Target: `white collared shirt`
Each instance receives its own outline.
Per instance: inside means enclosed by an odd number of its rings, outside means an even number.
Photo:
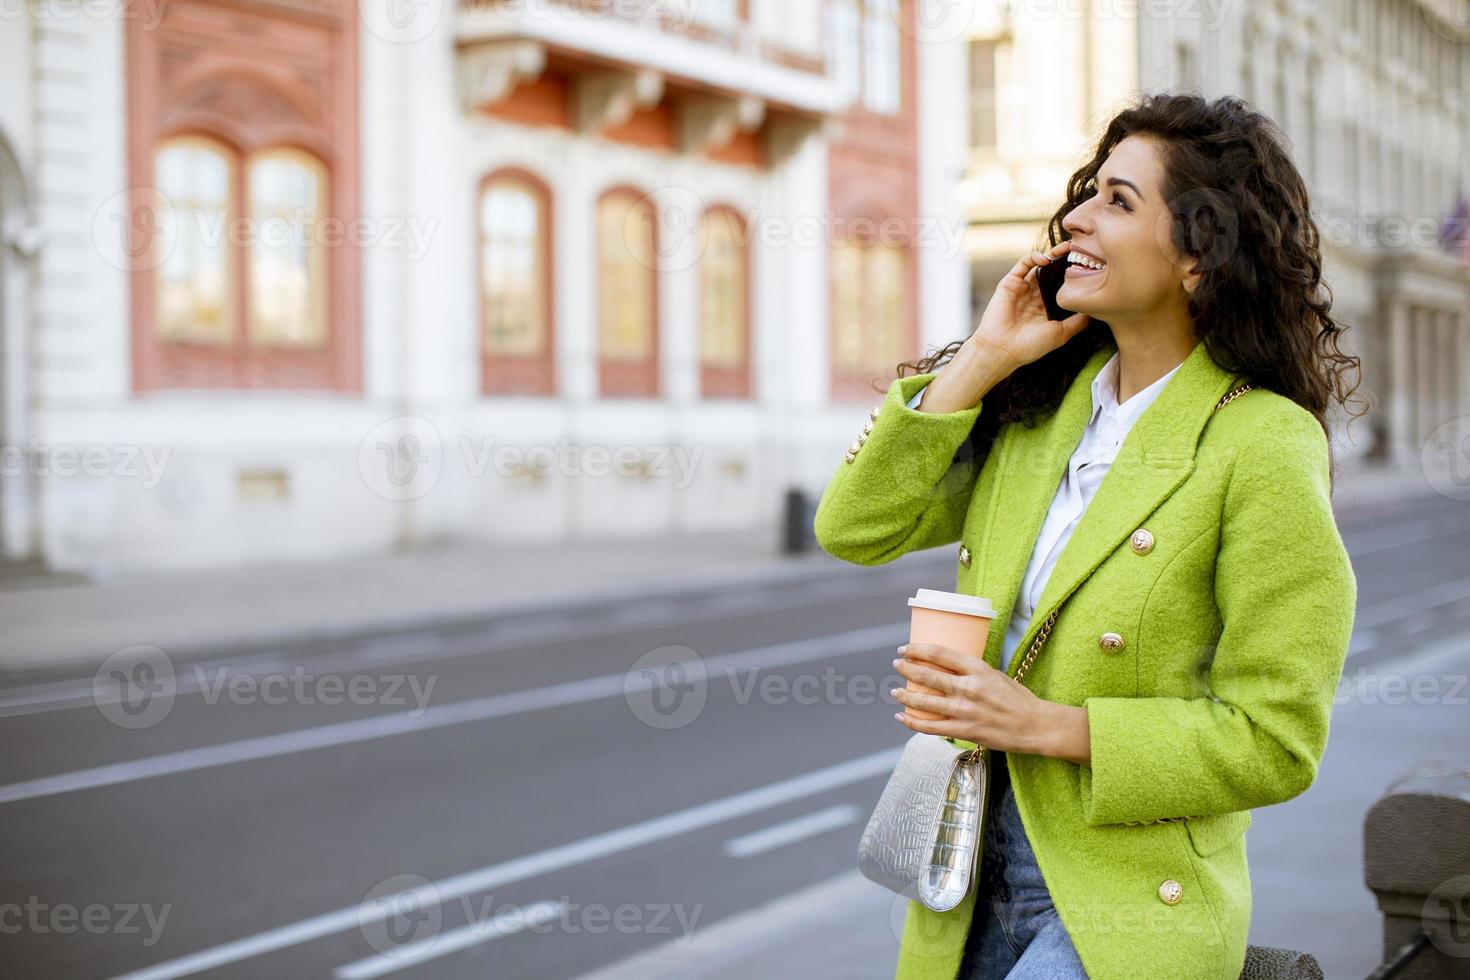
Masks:
[[[1059,485],[1031,553],[1008,628],[1002,653],[1002,669],[1007,670],[1024,635],[1049,577],[1068,540],[1106,474],[1131,427],[1178,371],[1181,363],[1120,405],[1116,402],[1119,355],[1116,351],[1095,377],[1091,386],[1093,412]],[[907,404],[917,409],[923,388]]]

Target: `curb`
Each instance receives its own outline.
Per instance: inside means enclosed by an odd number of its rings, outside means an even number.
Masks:
[[[705,594],[723,588],[755,584],[777,585],[816,575],[861,575],[864,569],[841,561],[820,551],[776,559],[733,570],[687,571],[656,576],[630,583],[597,586],[534,599],[519,597],[487,602],[476,609],[457,612],[426,610],[356,616],[350,619],[325,620],[308,627],[265,628],[230,639],[207,639],[170,645],[170,657],[187,662],[280,652],[282,648],[329,645],[344,646],[368,640],[381,640],[430,628],[445,634],[471,631],[505,619],[531,617],[595,608],[602,605],[656,596],[676,600]],[[0,688],[77,677],[95,668],[107,655],[49,651],[28,655],[0,654]],[[949,562],[949,552],[932,549],[902,566],[906,568]],[[890,568],[905,562],[903,557],[890,564]]]

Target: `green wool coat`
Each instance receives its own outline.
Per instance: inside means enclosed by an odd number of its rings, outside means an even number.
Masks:
[[[1091,765],[1040,755],[1010,754],[1016,804],[1056,908],[1092,980],[1156,977],[1237,980],[1243,968],[1252,906],[1245,837],[1253,809],[1292,800],[1314,783],[1352,630],[1357,583],[1330,505],[1328,442],[1312,414],[1279,394],[1256,388],[1213,411],[1221,397],[1242,382],[1216,365],[1201,341],[1134,425],[1054,567],[1009,673],[1014,676],[1044,619],[1065,600],[1048,639],[1022,683],[1042,698],[1088,709]],[[837,466],[815,512],[814,531],[823,550],[847,562],[878,566],[911,551],[956,544],[957,592],[989,597],[996,611],[983,659],[999,670],[1006,628],[1040,527],[1092,412],[1090,383],[1116,349],[1110,343],[1093,355],[1054,410],[1033,428],[1006,423],[982,462],[953,460],[985,404],[945,414],[908,409],[907,401],[938,372],[893,380],[868,433]],[[955,980],[982,880],[961,905],[946,914],[908,903],[898,962],[898,980]],[[1131,544],[1138,528],[1152,533],[1152,549]],[[1177,903],[1166,902],[1161,884],[1181,885]],[[1104,632],[1121,635],[1123,645],[1099,643]]]

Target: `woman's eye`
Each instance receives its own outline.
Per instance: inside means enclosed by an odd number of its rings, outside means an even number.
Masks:
[[[1124,210],[1132,210],[1127,204],[1121,193],[1115,191],[1111,202],[1120,202]]]

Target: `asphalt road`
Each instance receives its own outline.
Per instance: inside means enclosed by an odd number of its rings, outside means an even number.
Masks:
[[[7,977],[84,977],[463,978],[553,980],[577,976],[663,942],[679,942],[740,912],[852,869],[857,837],[907,732],[891,719],[892,651],[906,635],[906,594],[953,583],[949,548],[866,569],[840,565],[801,583],[759,584],[439,631],[422,631],[311,651],[253,651],[203,663],[136,650],[91,675],[0,690],[0,837],[0,962]],[[1465,633],[1470,623],[1470,506],[1433,496],[1358,517],[1342,526],[1360,580],[1359,622],[1347,673],[1377,676],[1417,650]],[[1297,801],[1259,816],[1250,836],[1258,906],[1270,907],[1335,855],[1313,854],[1308,827],[1283,817]]]

